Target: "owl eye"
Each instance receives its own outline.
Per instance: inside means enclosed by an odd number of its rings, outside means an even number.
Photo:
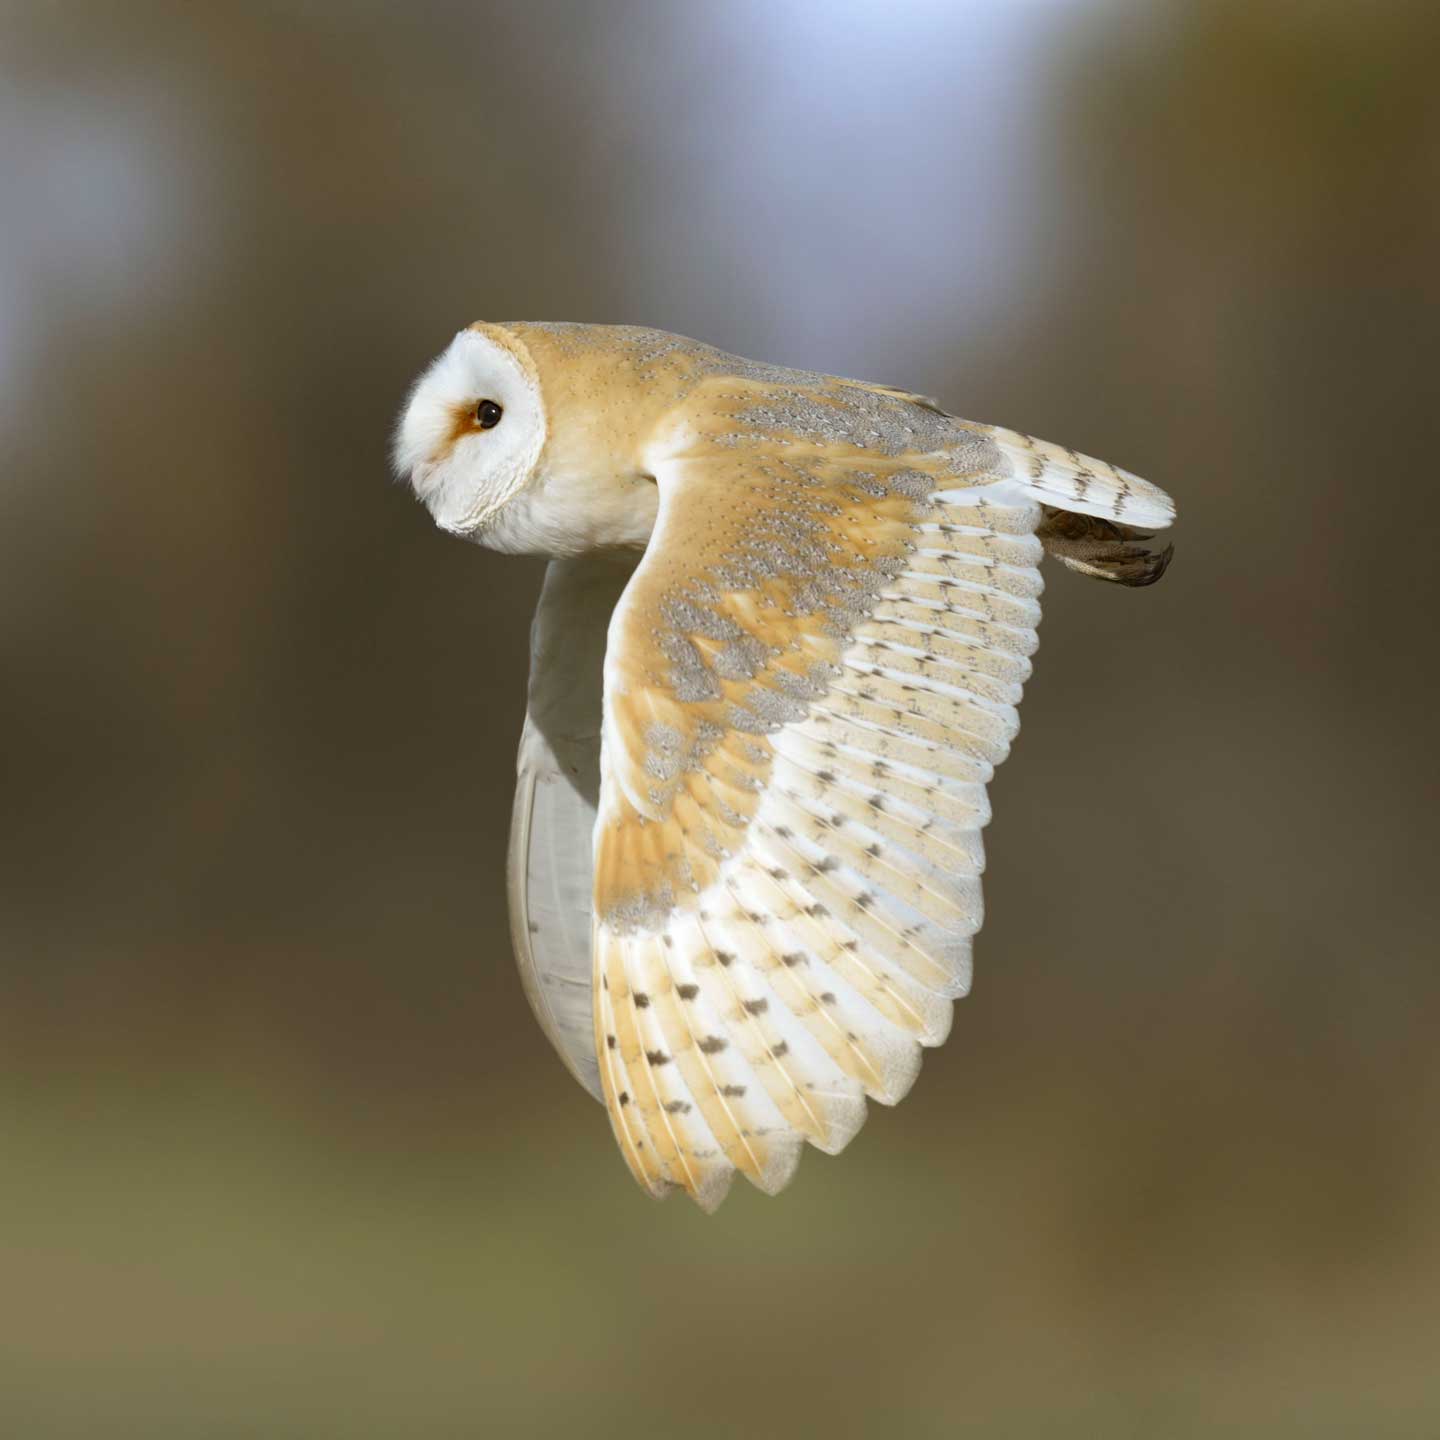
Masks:
[[[481,429],[489,429],[498,424],[503,414],[503,407],[491,400],[486,399],[478,402],[475,409],[475,421]]]

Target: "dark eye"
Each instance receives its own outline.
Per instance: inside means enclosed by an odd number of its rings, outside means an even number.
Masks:
[[[503,408],[496,402],[486,399],[478,402],[475,412],[475,419],[480,428],[489,429],[498,424],[503,414]]]

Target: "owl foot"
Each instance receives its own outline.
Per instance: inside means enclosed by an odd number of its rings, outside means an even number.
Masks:
[[[1132,587],[1151,585],[1165,573],[1173,556],[1173,543],[1156,552],[1134,542],[1151,539],[1150,533],[1096,517],[1072,513],[1046,506],[1043,520],[1035,532],[1047,553],[1075,572],[1095,578]]]

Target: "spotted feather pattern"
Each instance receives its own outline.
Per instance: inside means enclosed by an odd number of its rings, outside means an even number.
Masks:
[[[837,1152],[864,1123],[867,1098],[895,1104],[916,1080],[922,1049],[947,1037],[953,1001],[970,987],[972,939],[981,924],[987,784],[1013,742],[1040,615],[1039,526],[1046,505],[1152,526],[1169,521],[1168,498],[1139,478],[1039,441],[954,420],[915,396],[834,382],[806,388],[728,375],[705,385],[652,462],[661,501],[654,536],[611,621],[606,647],[601,795],[595,833],[594,1020],[602,1089],[618,1142],[637,1180],[656,1196],[680,1187],[708,1210],[721,1202],[736,1171],[768,1193],[789,1181],[805,1143]]]

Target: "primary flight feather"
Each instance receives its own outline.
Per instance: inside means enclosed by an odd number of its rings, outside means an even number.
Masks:
[[[957,419],[926,398],[885,387],[746,361],[682,337],[634,327],[517,323],[469,326],[417,380],[397,428],[393,460],[442,528],[497,550],[553,556],[537,613],[510,857],[511,926],[526,992],[546,1034],[578,1081],[605,1103],[618,1144],[636,1180],[657,1197],[679,1186],[709,1210],[721,1201],[736,1170],[770,1193],[789,1181],[805,1141],[833,1153],[862,1125],[867,1097],[894,1104],[916,1079],[922,1048],[945,1040],[954,999],[969,989],[971,940],[980,926],[986,786],[1018,730],[1017,707],[1035,648],[1043,552],[1082,573],[1135,587],[1157,580],[1171,556],[1141,543],[1175,516],[1162,490],[1119,468],[1012,431]]]

